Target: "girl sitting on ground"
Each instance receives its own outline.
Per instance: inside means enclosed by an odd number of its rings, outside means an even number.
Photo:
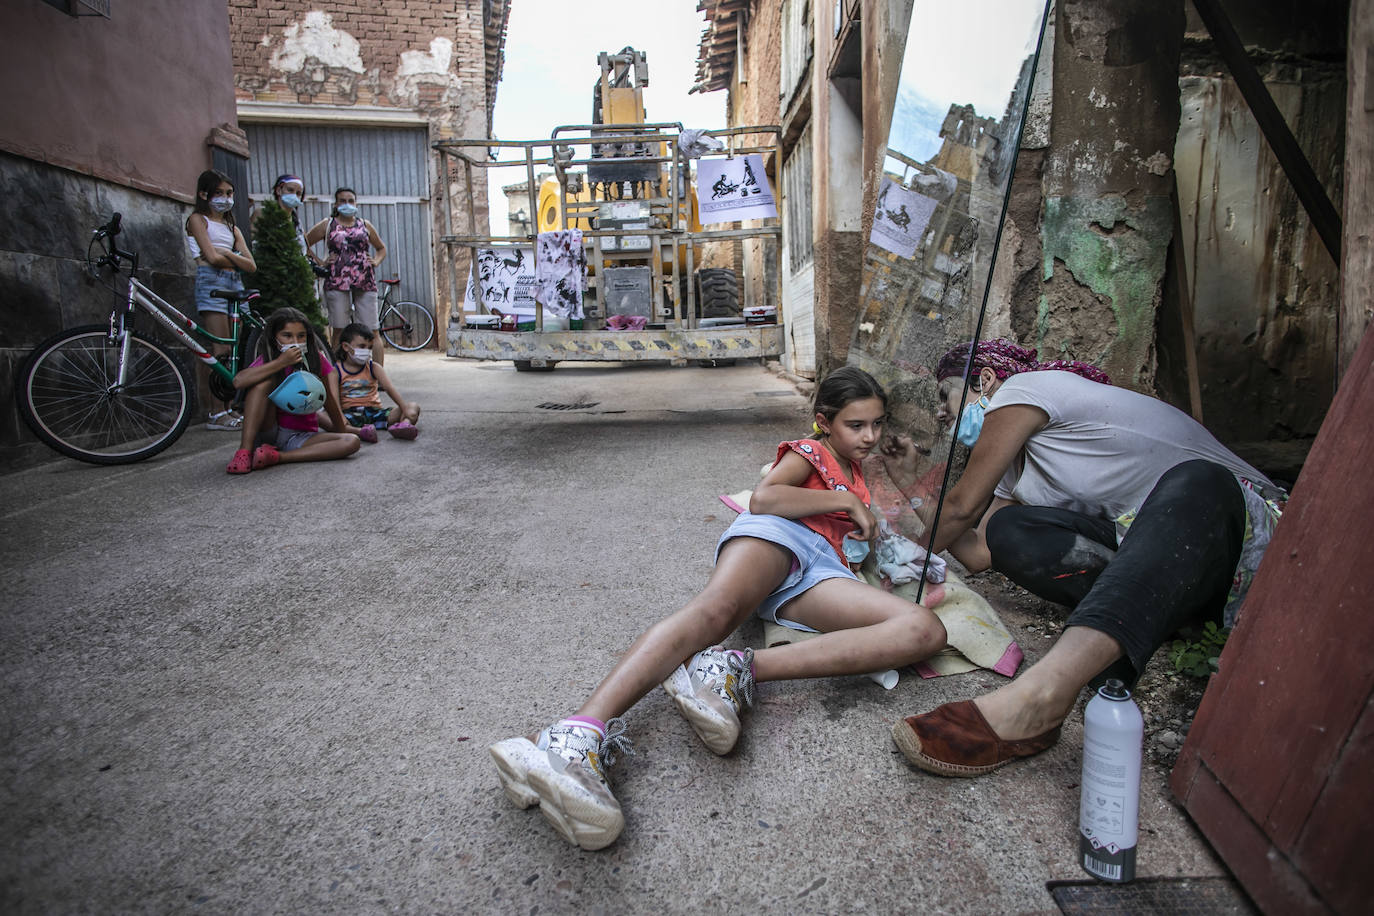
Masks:
[[[420,433],[416,424],[421,410],[417,402],[404,400],[382,365],[372,359],[374,332],[361,323],[347,324],[342,330],[339,347],[336,352],[340,373],[340,390],[343,413],[348,423],[361,429],[360,437],[367,441],[376,442],[375,430],[386,429],[394,438],[412,440]],[[379,389],[386,392],[396,405],[389,409],[382,404]],[[369,426],[374,430],[371,436],[366,435]]]
[[[240,447],[226,469],[231,474],[243,474],[280,463],[326,460],[347,457],[360,448],[357,430],[347,425],[340,406],[337,374],[324,352],[324,344],[299,310],[284,306],[272,312],[258,341],[256,359],[234,377],[234,386],[246,392]],[[320,432],[317,411],[323,407],[340,432]],[[287,392],[279,391],[290,376],[299,376],[300,385]]]
[[[933,655],[946,645],[945,628],[930,610],[860,581],[846,564],[842,539],[873,540],[878,530],[860,465],[879,443],[887,413],[886,393],[870,375],[853,367],[834,371],[818,386],[814,408],[816,438],[781,443],[776,462],[752,495],[749,507],[719,539],[714,570],[703,590],[679,610],[645,631],[574,714],[550,725],[531,738],[513,737],[490,746],[507,797],[522,809],[536,803],[563,838],[588,850],[603,848],[619,836],[625,819],[603,773],[618,751],[629,750],[620,716],[660,682],[703,742],[716,754],[730,753],[739,735],[741,709],[752,702],[755,681],[861,674],[909,665]],[[823,634],[812,639],[758,651],[726,649],[719,644],[753,614],[786,626]]]

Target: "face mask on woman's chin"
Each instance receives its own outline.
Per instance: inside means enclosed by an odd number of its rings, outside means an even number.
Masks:
[[[301,203],[301,199],[297,194],[287,194],[280,196],[280,202],[286,207],[293,210],[299,207]]]
[[[973,448],[980,435],[984,421],[986,409],[991,405],[986,396],[980,395],[976,401],[966,404],[960,418],[955,435],[959,442],[969,448]]]

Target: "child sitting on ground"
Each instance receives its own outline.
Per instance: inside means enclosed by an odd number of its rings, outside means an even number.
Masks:
[[[347,425],[339,403],[337,377],[324,351],[325,346],[301,312],[288,306],[273,310],[258,341],[256,359],[234,377],[235,388],[246,391],[240,447],[226,469],[231,474],[244,474],[280,463],[337,459],[353,454],[360,446],[358,430]],[[341,432],[320,432],[316,411],[323,407]]]
[[[755,682],[860,674],[913,664],[938,652],[947,643],[944,626],[932,611],[857,579],[844,559],[843,538],[869,542],[879,532],[860,465],[880,443],[887,414],[887,396],[876,381],[864,371],[846,366],[830,374],[817,388],[814,409],[815,437],[781,443],[773,466],[753,494],[748,510],[723,534],[716,549],[716,565],[704,589],[681,609],[650,627],[630,647],[602,682],[572,713],[528,737],[511,737],[489,747],[506,796],[521,809],[535,804],[564,839],[587,850],[601,849],[619,837],[625,819],[604,772],[628,746],[620,716],[659,683],[706,746],[716,754],[730,753],[740,735],[742,709],[752,703]],[[753,614],[795,629],[821,633],[814,638],[758,651],[727,649],[720,643]]]
[[[375,431],[369,438],[367,431],[370,426],[375,430],[385,429],[396,439],[414,440],[420,432],[416,426],[421,410],[417,402],[404,400],[381,365],[372,359],[374,333],[361,323],[350,323],[342,330],[336,355],[339,362],[341,401],[344,415],[348,423],[363,430],[360,435],[365,441],[376,442]],[[378,389],[384,390],[397,406],[389,409],[382,405]]]

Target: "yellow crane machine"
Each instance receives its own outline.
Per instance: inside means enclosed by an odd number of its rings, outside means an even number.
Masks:
[[[736,248],[749,238],[780,247],[781,227],[778,217],[739,224],[701,225],[693,183],[698,156],[738,156],[756,152],[776,163],[779,131],[776,126],[739,127],[713,131],[685,131],[680,122],[648,123],[642,98],[649,74],[645,54],[628,47],[617,53],[600,53],[591,124],[557,126],[548,139],[507,141],[487,138],[438,141],[433,144],[445,186],[466,189],[468,233],[454,231],[462,207],[446,206],[446,232],[440,241],[449,249],[451,264],[465,261],[478,267],[464,297],[458,288],[459,270],[450,271],[450,303],[464,303],[449,326],[448,353],[453,356],[514,361],[517,369],[550,369],[559,361],[653,361],[712,364],[739,359],[775,357],[783,353],[783,330],[777,323],[778,277],[764,277],[756,287],[760,303],[743,309],[734,264]],[[502,301],[485,301],[482,279],[489,264],[526,264],[538,234],[580,229],[586,262],[581,318],[565,318],[528,304],[526,313]],[[531,218],[527,235],[477,234],[472,178],[477,169],[524,165]],[[719,141],[702,143],[703,134]]]

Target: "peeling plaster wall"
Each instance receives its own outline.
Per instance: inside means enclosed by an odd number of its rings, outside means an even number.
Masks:
[[[370,0],[335,0],[325,8],[308,0],[229,0],[237,97],[243,102],[302,106],[329,106],[330,116],[364,122],[379,109],[395,109],[419,114],[428,122],[430,140],[488,136],[501,67],[508,0]],[[442,325],[450,308],[450,269],[463,277],[467,270],[465,251],[450,265],[442,245],[435,244],[433,299]],[[456,226],[467,226],[466,190],[461,175],[445,183],[431,166],[431,201],[449,201]],[[478,233],[485,231],[489,219],[485,170],[476,169],[472,184]],[[446,234],[442,209],[431,207],[433,239]],[[355,116],[345,109],[359,107]]]
[[[492,98],[487,97],[487,49],[482,0],[450,0],[419,5],[401,0],[337,0],[324,9],[306,0],[283,0],[270,10],[255,0],[230,0],[236,85],[240,100],[305,104],[378,106],[418,111],[430,117],[438,129],[458,130],[464,136],[485,136]]]
[[[1154,328],[1171,228],[1172,157],[1179,110],[1177,75],[1184,20],[1180,0],[1058,0],[1054,57],[1051,144],[1044,166],[1043,279],[1031,341],[1045,358],[1068,356],[1098,362],[1119,384],[1150,392],[1155,371]]]

